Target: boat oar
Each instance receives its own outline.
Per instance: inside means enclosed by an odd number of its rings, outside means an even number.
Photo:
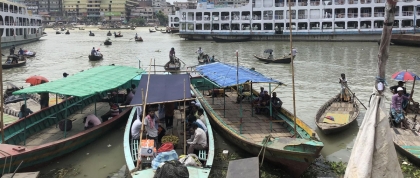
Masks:
[[[134,38],[130,38],[129,41],[130,41]]]
[[[348,90],[352,93],[353,93],[353,95],[365,109],[367,109],[363,103],[358,99],[359,98],[355,96],[355,92],[354,94],[347,85],[345,85]]]

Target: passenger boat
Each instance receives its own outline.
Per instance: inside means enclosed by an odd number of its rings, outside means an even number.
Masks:
[[[139,38],[135,39],[135,41],[143,42],[143,39],[141,37],[137,37]]]
[[[36,56],[36,52],[33,52],[28,50],[24,50],[23,56],[24,55],[26,57],[35,57]]]
[[[14,95],[22,95],[40,92],[39,88],[45,87],[42,92],[72,95],[72,97],[68,97],[58,104],[40,110],[4,127],[4,135],[5,141],[0,144],[0,149],[2,153],[0,160],[3,164],[0,168],[0,172],[7,173],[12,172],[18,168],[21,169],[28,168],[42,164],[70,153],[98,139],[99,137],[104,136],[121,123],[125,123],[130,113],[131,108],[122,108],[123,111],[118,115],[92,128],[85,130],[82,122],[84,117],[89,114],[96,114],[98,117],[110,110],[108,102],[101,102],[108,92],[118,87],[123,88],[127,88],[131,86],[131,80],[144,71],[136,68],[119,66],[99,66],[66,78],[16,91]],[[67,119],[71,120],[63,123],[72,123],[72,130],[61,131],[57,125]],[[115,83],[99,79],[116,77],[117,74],[120,82]],[[95,89],[86,89],[86,86],[91,86]]]
[[[315,122],[318,128],[325,134],[331,134],[340,132],[345,130],[349,128],[353,122],[355,122],[360,112],[358,103],[354,101],[354,96],[351,96],[350,102],[342,102],[340,93],[325,103],[318,111],[315,118]]]
[[[156,30],[150,29],[149,30],[150,33],[156,32]]]
[[[255,97],[260,94],[252,88],[253,83],[246,84],[245,81],[260,82],[266,83],[281,84],[281,82],[266,77],[255,71],[241,67],[237,71],[237,66],[233,66],[221,63],[214,63],[210,64],[197,66],[195,70],[202,74],[191,79],[195,94],[210,117],[210,121],[213,128],[217,129],[219,134],[249,153],[256,156],[260,154],[263,149],[264,160],[270,161],[276,166],[284,166],[288,172],[295,177],[299,177],[320,154],[320,152],[323,147],[323,143],[318,140],[314,131],[300,119],[296,117],[296,122],[294,123],[294,119],[293,114],[284,108],[280,107],[274,107],[270,110],[269,107],[258,108],[270,113],[257,115],[253,112],[255,108],[248,102],[253,102]],[[237,88],[237,81],[240,81],[239,85],[248,85],[251,91],[244,91],[238,95]],[[206,93],[210,89],[217,89],[219,95],[212,94],[213,98]],[[294,130],[294,124],[296,124],[296,133]],[[238,72],[239,79],[236,78]],[[238,98],[244,98],[239,101]]]
[[[258,0],[253,1],[246,1],[242,4],[233,4],[225,5],[223,1],[215,2],[201,1],[197,2],[197,9],[181,9],[174,15],[168,15],[169,22],[167,26],[174,27],[180,27],[180,34],[191,35],[195,34],[212,36],[216,34],[219,35],[248,35],[252,36],[257,35],[263,36],[272,35],[289,35],[289,20],[288,5],[287,1],[277,0],[272,1]],[[355,35],[376,34],[376,38],[381,34],[384,24],[383,20],[385,13],[384,0],[335,0],[331,1],[309,0],[296,0],[291,2],[292,9],[297,12],[291,15],[292,19],[292,32],[294,36],[323,35]],[[415,28],[419,30],[415,25],[414,21],[419,11],[415,9],[420,5],[420,1],[410,1],[399,2],[396,6],[395,22],[393,29],[394,33],[404,32],[409,33],[413,33]],[[263,38],[257,40],[264,40]]]
[[[104,45],[112,45],[112,42],[109,40],[105,40]]]
[[[88,56],[90,61],[95,61],[102,60],[103,59],[103,55],[101,53],[100,56],[93,55],[95,56],[90,55]]]
[[[108,31],[107,36],[112,36],[112,34],[113,33],[109,32]]]
[[[61,34],[61,32],[60,31],[56,31],[56,34]]]
[[[26,57],[24,56],[13,55],[9,55],[7,58],[6,62],[2,64],[2,69],[8,69],[18,67],[25,66],[26,64]],[[13,60],[17,61],[17,63],[13,63]]]
[[[224,36],[218,35],[220,36],[212,36],[213,40],[216,42],[245,42],[250,40],[251,38],[251,36],[230,36],[226,35]]]
[[[42,17],[38,15],[33,14],[30,8],[19,2],[14,2],[6,0],[0,0],[0,13],[2,25],[0,29],[1,43],[1,48],[8,47],[13,45],[17,46],[23,44],[32,42],[37,41],[43,36],[44,29],[42,25]]]
[[[175,96],[179,96],[179,100],[187,99],[196,101],[198,104],[199,102],[198,98],[194,100],[191,96],[189,86],[189,74],[173,75],[156,75],[151,74],[150,77],[148,96],[171,96],[169,97],[161,97],[157,100],[153,100],[154,103],[166,103],[175,100],[174,93],[178,93]],[[152,168],[138,169],[136,168],[139,146],[139,140],[133,140],[131,136],[131,126],[135,119],[137,119],[136,107],[133,107],[127,122],[125,129],[123,142],[124,152],[127,168],[130,173],[129,177],[136,178],[154,178],[155,172]],[[206,114],[204,112],[206,123],[205,123],[208,130],[208,149],[199,151],[198,157],[202,163],[203,167],[199,167],[187,166],[190,178],[207,178],[211,171],[213,163],[215,147],[214,146],[214,139],[212,129],[212,127]],[[173,129],[171,128],[172,134],[167,130],[165,135],[171,135],[173,134],[179,138],[177,146],[175,144],[175,150],[178,156],[183,155],[184,136],[179,133],[183,130],[184,124],[179,124],[174,122]],[[150,90],[150,88],[160,87],[159,86],[161,82],[155,82],[157,77],[161,78],[164,77],[167,85],[175,85],[180,86],[179,83],[187,85],[177,90],[171,90],[165,89],[159,90]],[[147,84],[148,75],[143,75],[141,80],[145,80],[146,81],[141,81],[137,88],[136,94],[134,98],[139,98],[141,101],[141,87],[145,93],[145,84]],[[183,119],[181,112],[179,110],[175,110],[174,121]],[[133,98],[131,105],[136,104]],[[146,164],[146,160],[141,160]],[[152,102],[147,99],[148,103]],[[178,102],[182,105],[183,102]],[[141,165],[137,165],[141,168]],[[147,161],[150,162],[153,160]]]
[[[274,59],[274,60],[262,57],[255,55],[254,56],[254,57],[261,61],[268,63],[289,63],[291,62],[291,58],[290,56],[286,56],[282,58]]]

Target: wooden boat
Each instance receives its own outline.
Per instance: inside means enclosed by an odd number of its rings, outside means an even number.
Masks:
[[[196,57],[198,58],[198,62],[201,66],[201,64],[206,64],[210,63],[219,62],[219,60],[215,59],[213,59],[215,60],[211,62],[210,60],[210,56],[207,55],[209,54],[204,54],[200,59],[200,56]]]
[[[114,33],[114,35],[116,38],[119,37],[123,37],[123,35]]]
[[[180,70],[181,66],[181,62],[180,64],[179,60],[175,60],[175,63],[171,63],[169,60],[164,66],[164,69],[168,71],[176,71]]]
[[[245,42],[250,40],[251,38],[251,36],[231,36],[225,35],[223,36],[212,36],[213,40],[216,42]]]
[[[109,32],[108,34],[107,32],[107,36],[112,36],[112,33]]]
[[[79,27],[79,30],[86,30],[82,27]]]
[[[56,31],[56,34],[61,34],[61,32],[60,31]]]
[[[137,109],[133,108],[130,115],[125,129],[124,136],[124,153],[127,167],[129,171],[132,171],[130,177],[135,178],[153,178],[155,172],[150,168],[144,169],[137,171],[133,171],[136,167],[138,147],[138,142],[137,147],[133,146],[133,142],[131,138],[131,128],[132,124],[136,118],[136,110]],[[205,160],[203,167],[199,167],[187,166],[189,173],[189,178],[207,178],[209,175],[213,164],[214,152],[215,147],[214,146],[214,139],[211,125],[208,118],[204,112],[204,114],[206,121],[206,126],[208,130],[208,144],[209,148],[208,148]],[[174,120],[176,120],[182,117],[180,111],[175,111],[175,115]],[[177,152],[178,156],[182,155],[182,147],[178,146],[179,149],[175,149]],[[182,130],[183,125],[176,126],[174,125],[174,129]],[[179,137],[179,142],[182,142],[183,137]],[[196,102],[199,103],[198,99]]]
[[[291,61],[291,57],[289,56],[285,56],[285,57],[272,60],[267,58],[261,57],[254,55],[254,57],[261,61],[268,63],[290,63]]]
[[[104,95],[95,95],[80,97],[71,97],[55,105],[45,108],[34,113],[9,125],[5,126],[4,130],[5,140],[0,146],[1,153],[0,160],[4,164],[0,167],[0,171],[6,173],[13,172],[20,165],[20,169],[36,166],[60,157],[80,148],[94,141],[100,137],[108,133],[118,125],[127,121],[131,108],[124,109],[119,115],[114,117],[99,125],[84,131],[83,118],[88,114],[92,113],[95,107],[97,108],[95,115],[100,116],[109,111],[109,106],[108,102],[99,102]],[[67,118],[72,121],[72,129],[66,132],[66,137],[63,132],[57,126],[59,121]],[[127,80],[123,86],[130,86],[130,80]],[[96,75],[100,75],[104,72],[101,72]],[[113,89],[110,86],[109,90]]]
[[[112,45],[112,42],[110,40],[106,40],[104,43],[104,45]]]
[[[130,27],[131,30],[135,30],[137,28],[135,27]]]
[[[394,121],[390,121],[391,125],[390,131],[392,134],[393,141],[395,147],[398,152],[406,157],[413,163],[418,166],[420,166],[420,159],[419,155],[420,151],[420,112],[419,105],[414,104],[410,103],[407,107],[407,115],[404,117],[408,120],[409,129],[403,129],[398,126]]]
[[[135,39],[135,41],[143,42],[143,39],[141,37],[137,37],[139,38]]]
[[[318,128],[325,134],[330,134],[340,132],[345,130],[349,128],[352,123],[355,122],[360,112],[358,103],[354,101],[354,97],[351,97],[351,102],[341,102],[341,94],[338,94],[325,103],[318,111],[315,118],[315,122]],[[334,121],[326,118],[328,116],[334,117]]]
[[[164,30],[161,30],[161,33],[168,33]]]
[[[95,34],[94,33],[90,33],[89,36],[95,36]]]
[[[61,31],[65,31],[65,28],[61,28]]]
[[[150,33],[156,32],[156,30],[150,29],[149,30]]]
[[[323,143],[317,140],[315,132],[307,125],[303,121],[296,117],[297,138],[293,138],[294,132],[293,114],[284,108],[278,108],[273,111],[272,120],[267,115],[253,115],[253,108],[243,100],[241,105],[236,103],[238,96],[236,91],[236,87],[229,87],[223,93],[229,97],[210,97],[205,93],[208,89],[217,88],[218,83],[202,76],[198,76],[191,79],[192,86],[195,86],[194,92],[209,116],[212,127],[218,130],[218,133],[223,136],[231,142],[253,155],[259,155],[262,148],[266,148],[264,159],[273,163],[277,166],[284,167],[289,173],[295,177],[299,177],[320,154],[320,152],[323,147]],[[246,98],[247,101],[253,101],[259,93],[253,89]],[[265,147],[263,141],[270,135],[274,138]],[[243,108],[243,116],[240,118],[240,108]],[[202,75],[208,76],[209,72]],[[215,64],[209,64],[205,67]],[[233,70],[232,73],[237,73]]]
[[[2,64],[2,69],[8,69],[18,67],[25,66],[26,64],[26,57],[24,56],[13,55],[9,55],[7,58],[6,62]],[[13,60],[17,61],[17,63],[13,63],[12,64]]]
[[[68,31],[64,34],[69,35],[71,33]]]
[[[95,56],[97,55],[92,56],[90,55],[88,56],[90,61],[95,61],[102,60],[103,59],[103,55],[102,54],[99,56]]]

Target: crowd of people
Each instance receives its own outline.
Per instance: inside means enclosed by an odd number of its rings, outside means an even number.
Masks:
[[[267,105],[269,107],[271,101],[271,106],[274,111],[281,107],[283,103],[277,95],[276,92],[272,92],[272,96],[271,97],[267,90],[264,89],[264,87],[260,87],[260,92],[258,98],[256,98],[253,102],[254,107],[255,105],[255,112],[258,114],[260,114],[267,109]]]

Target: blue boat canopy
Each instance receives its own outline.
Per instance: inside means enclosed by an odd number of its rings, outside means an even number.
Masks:
[[[209,79],[214,82],[221,87],[233,86],[237,84],[237,67],[232,65],[217,62],[214,63],[198,66],[196,68],[201,74]],[[248,81],[252,81],[252,83],[272,83],[283,84],[276,80],[267,77],[260,73],[250,69],[243,67],[239,67],[239,85]]]
[[[146,104],[154,104],[186,99],[187,100],[191,100],[192,98],[190,90],[190,79],[188,74],[167,75],[165,74],[150,74],[150,78],[147,99]],[[141,78],[138,86],[136,90],[135,95],[130,104],[131,105],[143,105],[142,89],[145,96],[146,94],[147,85],[148,79],[148,74],[143,74]]]

